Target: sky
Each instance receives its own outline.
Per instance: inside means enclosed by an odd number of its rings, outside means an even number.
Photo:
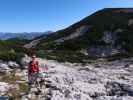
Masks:
[[[56,31],[65,28],[86,17],[98,10],[100,10],[104,8],[109,8],[124,7],[124,8],[128,7],[133,7],[133,0],[0,0],[0,32],[37,32],[52,31]]]

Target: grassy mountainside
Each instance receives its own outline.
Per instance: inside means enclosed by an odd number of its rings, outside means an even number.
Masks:
[[[51,42],[62,37],[68,36],[69,35],[73,33],[77,29],[82,26],[87,25],[92,26],[91,31],[86,33],[85,34],[85,35],[80,38],[87,38],[84,40],[88,40],[87,43],[90,41],[91,42],[97,42],[97,40],[100,40],[103,35],[103,32],[106,30],[112,31],[112,32],[117,29],[120,28],[124,30],[124,31],[128,31],[125,33],[130,34],[133,30],[132,31],[128,25],[128,21],[133,18],[133,12],[122,12],[122,11],[120,12],[119,10],[124,10],[126,9],[118,8],[115,9],[111,8],[107,8],[109,9],[104,9],[97,12],[89,16],[75,24],[74,24],[71,26],[65,29],[58,31],[53,35],[50,36],[46,39],[42,40],[38,46],[37,47],[39,46],[39,48],[44,46],[45,49],[48,46],[44,44],[53,45],[55,44]],[[83,39],[81,39],[80,43],[82,43]],[[73,39],[78,41],[79,38],[78,36],[78,39]],[[74,43],[76,43],[75,41]],[[86,36],[88,37],[85,37]]]
[[[115,48],[118,46],[125,50],[129,53],[129,52],[132,53],[133,51],[133,28],[132,30],[133,24],[133,8],[107,8],[100,10],[80,21],[76,23],[65,29],[61,30],[58,31],[53,34],[50,35],[46,38],[41,40],[39,44],[34,48],[40,53],[46,55],[48,52],[49,56],[51,54],[50,58],[51,57],[55,59],[60,58],[64,58],[69,60],[70,58],[70,56],[67,56],[71,54],[71,56],[75,60],[81,58],[77,55],[82,55],[81,59],[84,58],[86,59],[87,56],[80,52],[82,49],[86,50],[92,46],[107,46],[111,47],[112,45],[111,43],[106,43],[103,39],[104,35],[105,36],[104,32],[107,31],[111,33],[111,35],[115,35],[115,43],[113,44],[114,49]],[[84,33],[80,32],[81,35],[77,36],[77,37],[64,40],[63,39],[70,36],[76,32],[78,33],[79,29],[84,26],[88,26],[88,31],[87,29]],[[62,42],[56,42],[60,40],[61,39],[64,41]]]

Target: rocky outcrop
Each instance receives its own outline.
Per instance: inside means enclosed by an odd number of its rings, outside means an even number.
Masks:
[[[65,37],[55,40],[54,42],[59,43],[63,42],[67,40],[73,39],[77,37],[81,36],[88,31],[89,31],[90,27],[91,26],[81,26],[81,27],[77,29],[74,33],[72,33],[69,35]]]
[[[110,31],[106,31],[102,33],[104,34],[103,37],[103,41],[107,44],[109,44],[114,45],[117,38],[116,35],[116,33]],[[118,29],[117,31],[119,31]]]
[[[128,27],[129,26],[133,24],[133,19],[129,19],[128,23]]]
[[[21,66],[15,62],[11,61],[9,61],[8,64],[9,67],[14,68],[19,68]]]
[[[12,86],[9,84],[4,82],[0,82],[0,95],[5,95],[9,90]]]
[[[32,60],[31,59],[28,55],[25,55],[21,60],[20,62],[23,68],[27,68],[28,63]]]
[[[118,49],[114,47],[106,46],[93,46],[89,48],[88,51],[88,55],[91,57],[105,57],[110,56],[124,52],[125,51],[119,48],[120,49]]]
[[[41,38],[34,40],[29,43],[24,45],[25,48],[30,48],[34,47],[40,42]]]
[[[128,95],[129,96],[133,96],[133,88],[131,84],[131,86],[127,84],[123,84],[116,82],[112,82],[114,81],[110,82],[107,82],[105,86],[106,87],[106,91],[108,96],[115,96],[115,95],[119,96],[123,96]]]
[[[94,45],[89,47],[88,50],[88,55],[91,57],[106,57],[122,53],[123,53],[127,52],[120,46],[122,45],[118,45],[116,42],[118,38],[117,35],[117,33],[119,33],[123,31],[122,29],[116,29],[114,32],[108,31],[103,32],[103,34],[102,41],[106,44],[102,45]]]

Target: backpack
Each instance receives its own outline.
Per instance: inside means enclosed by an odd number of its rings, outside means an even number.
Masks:
[[[29,73],[39,72],[37,71],[39,71],[38,62],[39,61],[31,61],[29,64]]]

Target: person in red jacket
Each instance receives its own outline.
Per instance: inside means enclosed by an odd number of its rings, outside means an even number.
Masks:
[[[35,83],[38,76],[39,70],[39,65],[37,60],[36,59],[36,55],[32,55],[32,59],[29,64],[28,69],[28,76],[29,84],[34,84]]]

